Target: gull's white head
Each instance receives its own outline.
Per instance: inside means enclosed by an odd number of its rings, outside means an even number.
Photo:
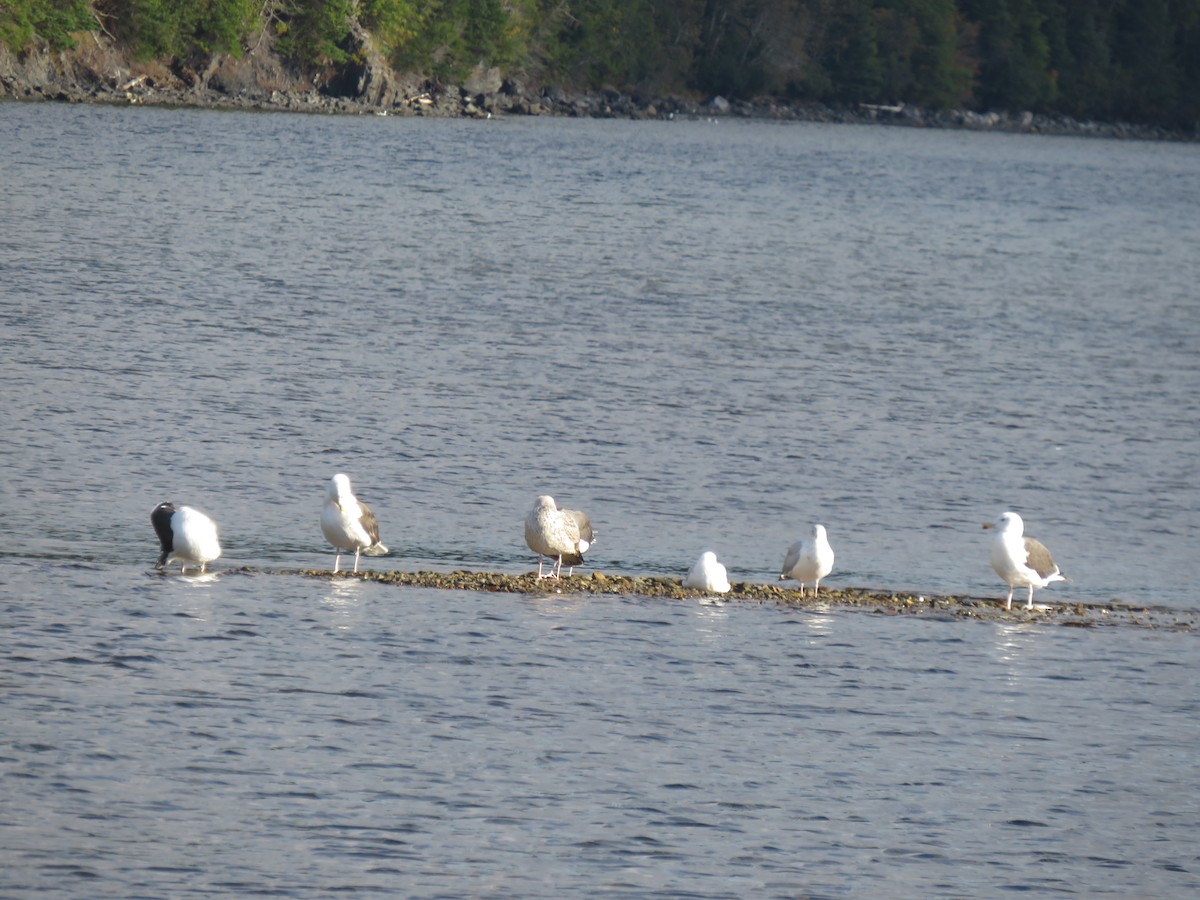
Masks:
[[[997,529],[1001,536],[1014,536],[1019,537],[1023,535],[1023,520],[1017,513],[1010,511],[1005,511],[998,516],[994,522],[983,524],[985,529]]]
[[[812,536],[814,540],[819,540],[825,538],[827,534],[825,526],[821,524],[814,524],[812,530]]]
[[[557,508],[554,499],[548,495],[542,495],[537,498],[535,505],[535,509],[541,509],[556,510]]]
[[[348,476],[339,472],[331,478],[327,490],[327,494],[330,499],[337,499],[341,497],[352,495],[350,480]]]

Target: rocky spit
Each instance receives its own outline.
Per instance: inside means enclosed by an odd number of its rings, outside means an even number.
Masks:
[[[255,576],[293,575],[325,580],[360,580],[397,586],[522,595],[559,599],[606,595],[641,597],[655,600],[767,605],[817,610],[837,609],[856,610],[884,616],[916,616],[946,620],[976,620],[1088,628],[1122,626],[1181,632],[1200,632],[1200,611],[1135,605],[1116,600],[1100,603],[1046,600],[1039,594],[1031,611],[1015,603],[1011,612],[1003,608],[1003,599],[960,596],[925,595],[858,588],[824,589],[815,598],[809,590],[803,597],[798,589],[757,582],[732,583],[730,592],[717,596],[683,586],[680,577],[611,575],[599,572],[566,576],[561,579],[538,579],[535,573],[515,574],[461,570],[452,572],[362,571],[355,573],[305,569],[288,570],[245,567],[225,573]]]
[[[266,47],[254,48],[241,57],[217,56],[197,70],[176,62],[132,63],[106,36],[83,34],[74,50],[55,52],[45,50],[16,55],[0,44],[0,99],[254,111],[278,111],[344,115],[421,116],[488,119],[497,116],[547,116],[665,120],[754,119],[918,127],[1153,140],[1195,140],[1197,135],[1151,125],[1078,121],[1065,116],[961,110],[932,110],[904,104],[835,106],[770,98],[731,101],[724,98],[648,97],[626,94],[614,89],[574,91],[552,86],[529,86],[492,68],[478,67],[459,85],[397,74],[371,50],[369,36],[361,34],[363,64],[311,76],[294,70]]]

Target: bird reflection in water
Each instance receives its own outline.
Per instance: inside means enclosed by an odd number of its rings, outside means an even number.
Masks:
[[[344,630],[354,627],[359,623],[362,617],[361,602],[366,583],[362,580],[355,578],[340,579],[330,579],[328,592],[321,602],[323,607],[336,616],[334,627]]]
[[[697,604],[692,609],[697,618],[697,624],[696,631],[701,641],[710,644],[718,642],[726,635],[729,610],[726,602],[716,596],[699,598]]]
[[[814,645],[833,635],[833,627],[834,617],[826,611],[818,611],[803,615],[801,621],[809,633],[809,643]]]
[[[1011,624],[1007,623],[997,623],[996,637],[994,645],[994,655],[997,663],[1004,671],[1004,680],[1012,686],[1023,682],[1029,674],[1021,663],[1031,641],[1035,639],[1033,632],[1035,627],[1032,623]]]

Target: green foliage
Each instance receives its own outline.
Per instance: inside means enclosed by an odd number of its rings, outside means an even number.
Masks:
[[[88,0],[0,0],[0,40],[16,52],[37,39],[55,51],[73,47],[75,43],[72,33],[91,30],[95,26]]]
[[[569,4],[559,5],[553,12],[549,28],[542,38],[547,66],[553,74],[570,82],[595,86],[611,85],[627,88],[648,78],[652,72],[662,43],[655,21],[656,5],[648,0],[578,0]]]
[[[977,99],[986,108],[1043,110],[1050,108],[1056,96],[1056,86],[1051,73],[1049,40],[1044,29],[1046,18],[1044,8],[1050,5],[1043,0],[968,0],[962,4],[966,12],[979,23],[978,39],[974,55],[979,60],[980,74]]]
[[[1079,118],[1104,117],[1112,114],[1111,92],[1112,66],[1111,5],[1072,3],[1059,10],[1061,14],[1048,18],[1046,30],[1058,95],[1057,107],[1068,114]]]
[[[480,64],[570,87],[663,91],[750,98],[759,93],[781,93],[833,102],[908,102],[926,106],[1058,111],[1082,118],[1121,118],[1200,127],[1200,0],[89,0],[0,0],[0,41],[17,52],[29,47],[70,48],[77,33],[102,27],[123,42],[136,58],[203,59],[217,53],[240,54],[264,28],[272,30],[278,52],[301,65],[326,68],[358,63],[359,39],[364,28],[397,68],[455,81]]]
[[[1055,106],[1074,117],[1107,119],[1116,118],[1157,122],[1200,129],[1200,0],[1064,0],[1049,6],[1046,30],[1050,41],[1052,70],[1057,76],[1058,97]]]
[[[247,37],[260,29],[260,7],[252,0],[210,0],[205,6],[205,14],[198,19],[192,39],[198,49],[207,55],[220,53],[240,56]]]
[[[125,0],[105,5],[114,22],[114,32],[131,47],[135,57],[142,60],[160,57],[184,58],[222,53],[241,55],[243,40],[259,26],[259,8],[252,0],[151,0]]]
[[[414,40],[421,32],[430,13],[429,4],[416,0],[362,0],[359,10],[360,20],[364,26],[386,50],[396,50]]]
[[[0,40],[12,50],[17,53],[34,39],[34,27],[28,16],[28,9],[17,3],[0,2]]]
[[[1178,98],[1176,108],[1171,121],[1200,131],[1200,0],[1177,0],[1172,4],[1171,17],[1176,29],[1174,54],[1180,65]]]
[[[117,21],[117,32],[128,40],[136,58],[143,60],[166,55],[175,55],[186,48],[182,44],[181,36],[188,26],[186,20],[189,11],[180,9],[180,5],[169,0],[132,0],[123,5],[122,14]]]
[[[347,46],[350,35],[351,20],[355,12],[353,0],[289,0],[278,15],[278,36],[277,49],[285,56],[307,65],[341,64],[348,60]]]
[[[1122,118],[1160,121],[1169,117],[1175,109],[1182,75],[1181,66],[1174,53],[1174,35],[1167,0],[1139,0],[1138,4],[1126,3],[1117,14],[1113,97],[1115,112]]]
[[[937,107],[959,107],[970,99],[973,86],[973,70],[962,51],[964,32],[963,23],[954,0],[902,0],[895,5],[912,18],[918,30],[919,41],[910,58],[911,96],[917,103]]]
[[[710,0],[705,6],[695,71],[696,86],[705,92],[739,98],[748,98],[771,88],[771,79],[768,56],[772,8],[768,5],[751,0]]]
[[[405,28],[387,42],[395,65],[403,69],[425,71],[434,76],[451,79],[460,78],[477,65],[516,67],[524,62],[529,51],[527,41],[531,3],[506,3],[501,0],[425,0],[414,7],[413,14],[405,18]]]
[[[884,73],[881,61],[877,25],[881,23],[870,0],[850,0],[834,9],[821,40],[814,44],[818,49],[807,78],[817,99],[856,102],[878,100],[883,95]]]
[[[40,0],[32,4],[32,19],[35,30],[52,48],[58,49],[74,46],[74,40],[71,36],[71,32],[81,32],[90,30],[95,25],[87,0]]]
[[[846,102],[907,102],[936,107],[958,107],[971,97],[973,86],[973,66],[962,50],[965,39],[972,31],[953,0],[852,0],[830,3],[826,0],[809,0],[809,47],[811,61],[797,87],[802,92],[810,92],[819,99]]]

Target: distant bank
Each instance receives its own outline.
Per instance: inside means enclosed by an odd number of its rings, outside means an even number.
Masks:
[[[34,52],[18,57],[0,43],[0,100],[159,106],[222,110],[277,111],[329,114],[486,118],[503,115],[672,120],[741,118],[959,129],[1016,133],[1090,136],[1122,139],[1195,141],[1197,136],[1155,125],[1083,121],[1060,115],[927,109],[906,104],[839,106],[765,98],[748,101],[707,98],[633,96],[614,90],[582,91],[559,87],[532,87],[502,76],[497,69],[477,69],[460,84],[445,84],[399,74],[383,66],[365,64],[320,81],[300,74],[270,51],[251,51],[242,57],[216,56],[200,71],[154,62],[134,63],[107,39],[91,35],[72,50]]]

